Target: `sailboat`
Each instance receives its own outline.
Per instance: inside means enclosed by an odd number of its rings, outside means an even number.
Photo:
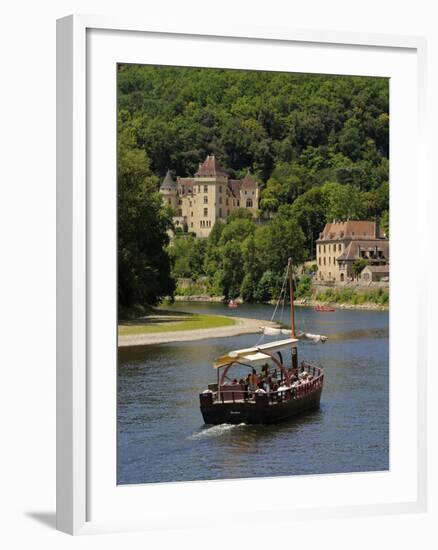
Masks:
[[[292,260],[289,259],[281,293],[274,314],[277,309],[282,295],[286,296],[286,285],[289,281],[290,311],[291,330],[261,326],[262,336],[290,336],[286,338],[257,344],[249,348],[230,351],[216,359],[213,365],[217,378],[216,383],[209,384],[207,389],[200,394],[200,409],[206,425],[227,423],[236,424],[270,424],[286,420],[308,411],[319,409],[324,380],[324,372],[322,368],[304,361],[298,362],[298,344],[301,338],[316,342],[326,342],[327,336],[296,331],[293,286]],[[233,368],[248,369],[248,375],[244,378],[231,378],[230,374]],[[290,351],[290,363],[284,356]]]

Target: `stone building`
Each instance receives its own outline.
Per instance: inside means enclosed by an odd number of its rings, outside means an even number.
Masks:
[[[376,282],[385,282],[389,281],[389,265],[367,265],[362,271],[360,275],[360,280],[365,283]]]
[[[317,261],[317,280],[329,282],[345,282],[354,279],[353,265],[356,260],[365,259],[373,266],[385,266],[389,264],[389,241],[381,230],[377,222],[369,221],[355,221],[349,220],[344,222],[336,221],[327,224],[316,243]]]
[[[242,180],[236,180],[230,179],[228,174],[220,165],[214,155],[209,155],[204,162],[199,164],[198,170],[192,178],[182,177],[177,176],[176,181],[172,177],[170,171],[168,171],[159,189],[164,201],[175,210],[176,215],[173,219],[175,227],[183,227],[186,223],[188,230],[200,237],[207,237],[217,220],[224,220],[237,208],[242,207],[247,209],[256,217],[259,201],[259,188],[258,184],[249,172]]]

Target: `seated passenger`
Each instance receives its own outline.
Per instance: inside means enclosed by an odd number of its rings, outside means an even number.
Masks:
[[[262,387],[262,383],[260,382],[256,390],[255,391],[256,394],[266,394],[266,392],[264,388]]]

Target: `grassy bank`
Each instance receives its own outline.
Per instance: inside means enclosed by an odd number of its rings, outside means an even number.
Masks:
[[[322,303],[345,304],[355,306],[362,306],[368,304],[372,304],[384,307],[389,307],[389,291],[382,288],[366,290],[356,291],[352,289],[335,289],[326,289],[321,292],[317,292],[313,299]]]
[[[198,330],[231,326],[235,324],[235,320],[229,317],[216,315],[200,314],[196,314],[185,312],[178,312],[168,311],[161,309],[155,309],[148,315],[144,317],[119,322],[118,331],[118,335],[123,336],[141,334],[148,334],[181,331],[194,331]]]

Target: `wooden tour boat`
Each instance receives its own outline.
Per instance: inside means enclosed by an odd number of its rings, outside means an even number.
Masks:
[[[291,330],[267,327],[262,327],[263,337],[285,335],[289,338],[263,343],[250,348],[232,351],[218,358],[213,366],[217,373],[217,382],[209,385],[207,389],[200,394],[200,408],[205,424],[239,423],[254,424],[270,424],[291,418],[306,411],[319,409],[324,380],[324,373],[322,368],[303,361],[299,364],[297,345],[300,338],[306,338],[316,342],[325,342],[328,337],[296,331],[293,295],[292,264],[289,260],[282,290],[273,317],[283,295],[283,307],[286,294],[287,280],[289,284]],[[230,378],[229,374],[232,367],[249,373],[246,378]],[[290,350],[290,364],[286,359],[286,352]],[[258,374],[256,368],[262,366]]]

